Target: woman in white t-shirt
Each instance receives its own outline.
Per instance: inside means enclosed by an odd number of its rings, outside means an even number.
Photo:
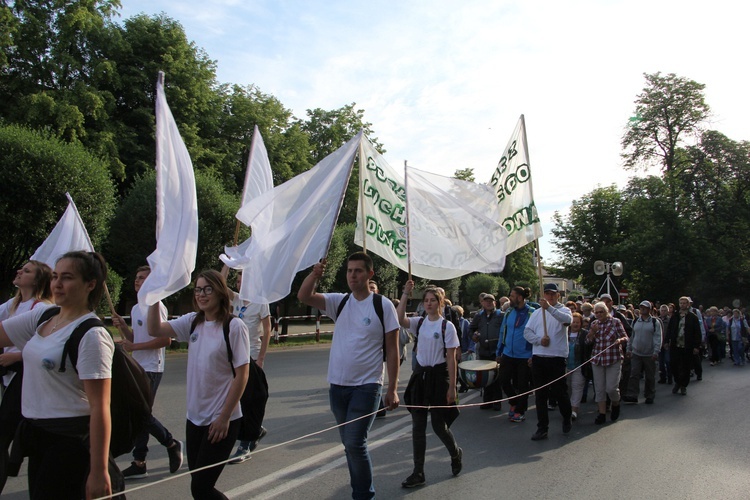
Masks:
[[[150,306],[148,316],[148,331],[150,335],[160,337],[176,337],[182,341],[188,342],[186,447],[189,470],[193,470],[227,460],[238,436],[242,414],[239,401],[248,379],[250,356],[248,330],[240,318],[232,318],[231,293],[223,276],[217,271],[209,270],[201,272],[195,282],[194,295],[194,305],[197,311],[167,322],[162,322],[159,313],[158,304]],[[227,499],[225,495],[216,489],[215,485],[224,467],[223,465],[192,473],[191,492],[195,499]],[[232,365],[229,364],[227,347],[224,337],[224,324],[229,319],[229,338],[232,354]]]
[[[406,318],[406,307],[407,299],[414,286],[414,281],[408,280],[404,288],[404,294],[397,309],[397,316],[401,326],[408,329],[415,337],[414,343],[417,365],[409,381],[404,397],[406,405],[427,406],[451,406],[447,408],[433,408],[429,410],[433,430],[449,451],[451,458],[451,470],[454,476],[460,474],[462,467],[462,450],[458,446],[449,427],[459,414],[456,405],[456,350],[460,344],[454,325],[441,316],[444,309],[444,293],[439,288],[426,288],[422,302],[426,316]],[[425,484],[424,466],[426,447],[426,429],[428,410],[423,408],[409,408],[412,418],[412,428],[414,472],[401,483],[403,488],[412,488]]]
[[[13,439],[17,426],[21,419],[22,355],[20,350],[13,345],[0,350],[0,371],[3,375],[2,380],[4,388],[3,396],[0,405],[0,495],[3,491],[7,478],[6,465],[8,458],[8,449]],[[39,304],[49,304],[51,300],[51,292],[50,285],[52,270],[45,263],[34,260],[30,260],[17,271],[13,284],[18,289],[15,297],[0,305],[0,321],[29,311]]]
[[[37,306],[28,313],[14,316],[0,324],[0,346],[14,345],[22,350],[24,365],[22,399],[23,420],[19,427],[20,443],[15,443],[28,458],[29,498],[79,499],[106,496],[123,488],[123,479],[109,453],[111,426],[110,405],[111,371],[114,343],[106,328],[94,327],[86,332],[80,343],[76,368],[60,372],[59,367],[65,343],[78,325],[85,320],[97,317],[93,312],[102,297],[108,267],[101,255],[91,252],[68,252],[57,261],[51,283],[53,297],[60,311],[37,327],[43,313],[48,307]]]

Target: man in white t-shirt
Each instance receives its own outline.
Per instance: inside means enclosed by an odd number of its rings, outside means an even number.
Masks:
[[[142,314],[137,303],[131,310],[132,330],[127,324],[122,317],[114,313],[112,319],[113,325],[118,328],[124,339],[121,344],[125,350],[132,353],[132,357],[143,367],[151,383],[152,396],[155,397],[163,374],[164,367],[165,347],[170,344],[171,338],[152,338],[148,332],[145,315]],[[174,439],[172,435],[152,414],[145,429],[136,439],[131,466],[123,470],[123,477],[130,479],[144,478],[148,476],[146,461],[148,446],[149,434],[153,436],[167,449],[169,460],[169,471],[174,474],[181,466],[183,461],[182,442]],[[136,295],[150,273],[150,266],[142,266],[137,269],[134,284]],[[167,320],[167,308],[159,301],[159,309],[162,322]]]
[[[381,321],[375,308],[375,295],[369,289],[368,281],[374,274],[372,258],[365,253],[357,252],[348,257],[347,264],[347,281],[352,294],[328,293],[322,294],[315,291],[316,284],[325,270],[325,260],[315,265],[300,287],[297,298],[303,303],[322,310],[335,321],[334,332],[329,361],[328,375],[330,407],[338,424],[352,422],[338,429],[345,448],[354,499],[374,498],[375,494],[370,456],[367,447],[367,436],[378,408],[383,380],[383,349],[385,345],[388,373],[388,387],[385,397],[385,405],[388,410],[395,409],[399,403],[397,388],[399,369],[398,334],[399,325],[393,303],[386,299],[382,300],[383,317]],[[338,309],[346,296],[346,301],[338,316]],[[359,418],[366,415],[370,418]]]
[[[271,325],[269,304],[257,304],[242,300],[237,292],[232,291],[232,304],[233,314],[244,322],[249,331],[250,355],[260,370],[264,367],[265,358],[271,335]],[[249,459],[251,452],[257,448],[259,441],[267,434],[267,430],[262,426],[262,422],[258,422],[259,427],[257,440],[249,441],[241,440],[236,451],[229,464],[239,464]],[[242,273],[237,275],[236,288],[240,291],[242,283]],[[229,269],[225,264],[222,270],[222,274],[227,277]],[[261,402],[265,406],[265,398]],[[265,409],[261,413],[265,413]]]

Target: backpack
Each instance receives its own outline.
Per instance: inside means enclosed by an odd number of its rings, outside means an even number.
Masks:
[[[413,350],[416,354],[417,351],[419,331],[425,319],[425,316],[421,316],[419,320],[416,329],[414,344],[415,344]],[[448,320],[443,317],[442,326],[442,337],[444,354],[444,358],[448,359],[447,358],[447,348],[445,339],[445,335],[446,327]]]
[[[264,372],[251,357],[250,359],[248,380],[239,402],[242,413],[240,433],[237,438],[241,441],[256,441],[260,436],[262,423],[264,418],[266,403],[269,396],[267,379]],[[233,363],[233,353],[229,339],[230,322],[236,316],[230,315],[223,324],[223,334],[227,351],[227,355],[233,378],[237,376]],[[191,336],[197,325],[195,318],[191,325],[190,332]]]
[[[385,328],[384,321],[383,296],[379,294],[373,294],[373,305],[377,316],[381,323],[383,330],[383,344],[382,348],[383,354],[383,361],[386,362]],[[342,300],[337,308],[336,317],[338,319],[341,313],[351,294],[352,293],[347,293]]]
[[[110,403],[111,425],[110,452],[114,458],[131,452],[135,446],[136,437],[146,428],[146,424],[152,412],[153,399],[150,381],[145,371],[119,344],[115,343],[115,348],[113,353]],[[96,327],[105,327],[104,323],[98,318],[88,318],[76,327],[64,345],[59,372],[66,372],[66,358],[69,358],[76,373],[80,342],[89,329]],[[44,311],[37,323],[37,327],[59,313],[60,307],[52,307]]]

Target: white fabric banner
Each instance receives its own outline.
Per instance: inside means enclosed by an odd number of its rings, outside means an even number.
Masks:
[[[505,264],[507,231],[497,220],[498,212],[493,193],[489,186],[442,176],[406,167],[406,195],[407,199],[409,251],[413,274],[425,278],[439,280],[451,279],[472,272],[494,273],[502,271]]]
[[[499,208],[499,216],[498,220],[507,229],[509,236],[506,245],[507,253],[509,254],[542,236],[542,228],[533,197],[531,174],[528,155],[524,116],[522,114],[514,131],[493,174],[489,184],[495,192],[496,202]]]
[[[141,308],[152,305],[182,289],[190,283],[191,275],[195,268],[198,237],[198,213],[196,187],[192,162],[167,102],[163,87],[164,75],[161,71],[157,82],[156,111],[156,204],[157,212],[156,235],[157,245],[155,251],[146,258],[151,268],[151,272],[139,290],[138,301]]]
[[[403,170],[397,171],[387,163],[384,157],[378,153],[366,137],[362,139],[361,149],[360,172],[361,180],[359,192],[360,196],[357,215],[357,226],[354,237],[354,243],[379,256],[404,271],[408,271],[408,264],[406,238],[406,199]],[[363,240],[363,232],[367,235]]]
[[[256,198],[273,188],[273,178],[267,151],[257,125],[255,125],[248,161],[240,209]],[[220,260],[230,267],[236,269],[243,269],[247,266],[248,262],[245,256],[251,241],[252,236],[239,245],[231,247],[225,247],[225,254],[220,255]]]
[[[271,303],[288,295],[296,273],[313,265],[325,256],[340,209],[362,133],[360,132],[342,147],[325,158],[314,167],[252,200],[237,213],[237,218],[252,228],[252,239],[245,254],[248,264],[244,271],[250,279],[243,279],[240,294],[242,299],[257,303]]]
[[[76,251],[86,251],[93,252],[94,250],[85,227],[70,194],[66,193],[69,203],[64,213],[52,231],[41,245],[30,258],[30,260],[36,260],[45,263],[54,269],[57,259],[67,252]]]

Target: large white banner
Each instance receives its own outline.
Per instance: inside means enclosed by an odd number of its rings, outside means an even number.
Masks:
[[[257,125],[255,125],[249,156],[240,208],[240,210],[251,201],[273,188],[273,178],[267,151]],[[252,236],[239,245],[231,247],[225,247],[225,253],[220,256],[221,260],[230,267],[236,269],[244,269],[248,264],[246,253],[252,239]]]
[[[244,270],[240,295],[242,299],[258,303],[271,303],[290,294],[292,282],[296,273],[313,265],[326,255],[340,209],[362,133],[360,132],[342,147],[325,158],[314,167],[252,200],[237,213],[237,218],[252,228],[252,237],[245,254],[248,263]]]
[[[381,257],[400,269],[408,271],[406,236],[406,199],[403,170],[397,171],[391,167],[372,145],[367,138],[363,138],[361,146],[360,173],[361,179],[359,192],[360,196],[357,215],[357,226],[354,238],[354,243]]]
[[[542,228],[534,201],[526,137],[524,116],[522,114],[514,131],[493,174],[489,184],[494,190],[499,213],[498,221],[503,224],[509,234],[506,248],[508,254],[542,236]]]
[[[406,190],[408,217],[408,245],[413,274],[425,278],[439,280],[451,279],[472,272],[495,273],[502,271],[505,264],[507,231],[497,220],[497,207],[493,192],[488,186],[442,176],[406,167]]]
[[[36,260],[45,263],[53,269],[57,260],[65,253],[73,251],[86,251],[93,252],[94,250],[85,227],[70,194],[65,193],[69,203],[64,213],[52,231],[41,245],[30,258],[30,260]]]
[[[138,292],[138,302],[141,307],[152,305],[187,286],[190,282],[192,273],[195,268],[198,238],[198,213],[196,187],[192,162],[167,102],[163,86],[164,74],[160,71],[156,89],[156,202],[157,213],[156,234],[157,246],[153,253],[146,258],[152,270]]]

